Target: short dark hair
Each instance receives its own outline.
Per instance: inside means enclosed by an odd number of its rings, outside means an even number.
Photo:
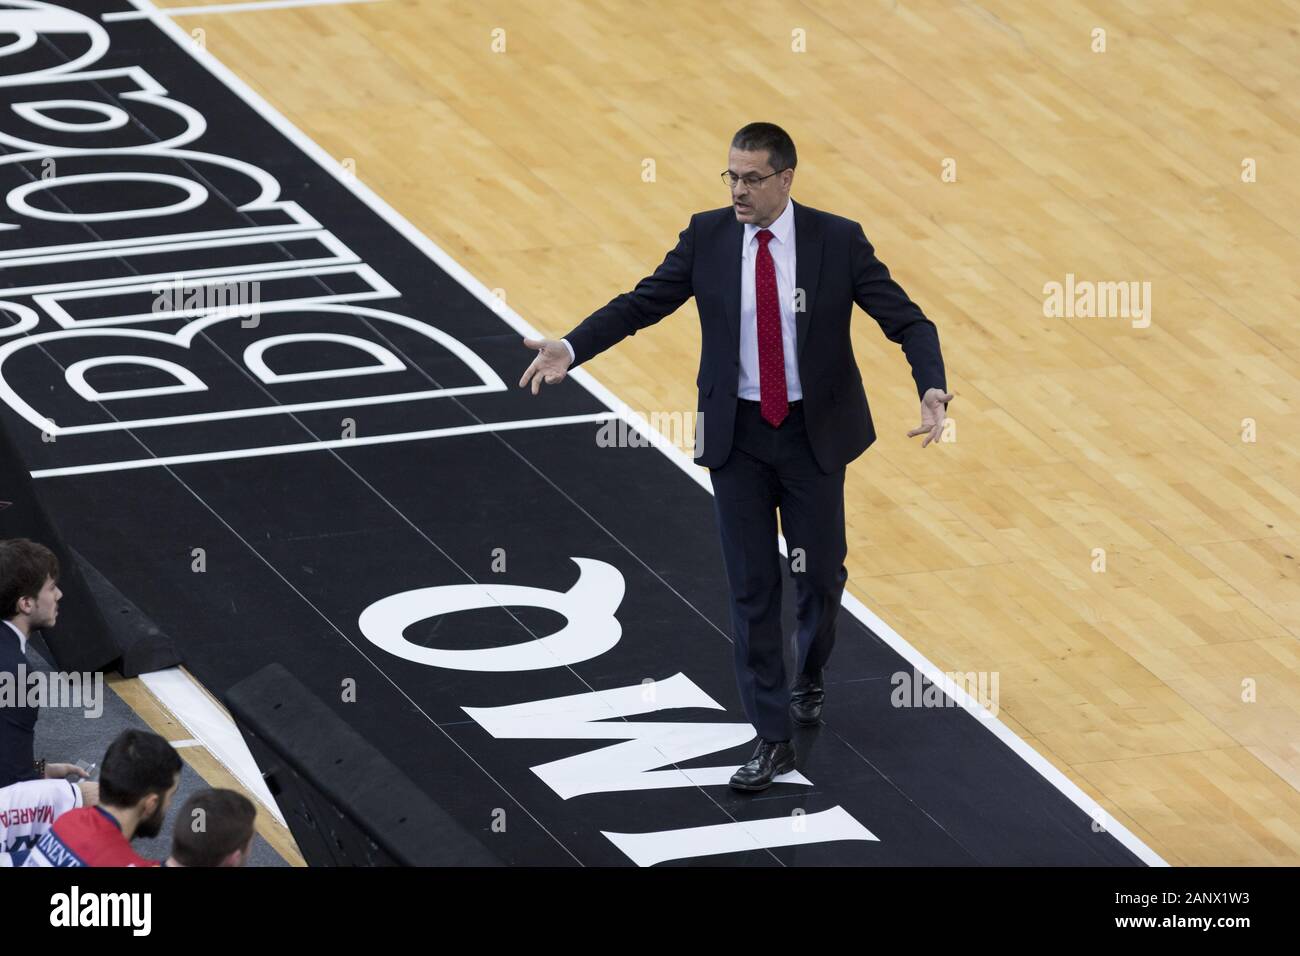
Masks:
[[[731,146],[742,151],[753,151],[764,150],[768,152],[769,162],[773,170],[778,172],[787,169],[794,169],[797,164],[797,156],[795,146],[790,136],[780,127],[772,123],[756,122],[744,126],[734,135]]]
[[[109,806],[122,808],[134,806],[151,793],[165,794],[172,787],[182,768],[181,758],[169,742],[158,734],[138,729],[128,729],[120,734],[109,747],[104,757],[100,775],[100,801]]]
[[[253,835],[256,812],[255,804],[243,795],[230,789],[206,789],[192,795],[183,805],[174,825],[171,855],[183,867],[216,867],[233,852],[247,847]],[[201,811],[202,827],[196,824],[196,815]]]
[[[44,587],[47,579],[58,579],[60,571],[58,559],[48,547],[24,538],[18,538],[0,541],[0,616],[7,620],[18,614],[17,602],[24,597],[36,598]]]

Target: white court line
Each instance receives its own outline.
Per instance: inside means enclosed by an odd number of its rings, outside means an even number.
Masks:
[[[569,416],[486,423],[393,434],[315,441],[224,451],[167,456],[145,459],[43,469],[31,472],[32,478],[48,478],[213,461],[230,460],[362,446],[385,444],[499,431],[604,421],[617,417],[617,412],[610,411]]]
[[[202,690],[195,680],[178,666],[163,670],[141,674],[140,679],[157,700],[170,711],[193,736],[195,740],[172,743],[175,748],[201,743],[229,771],[285,826],[285,820],[263,779],[262,774],[232,719]]]
[[[375,3],[383,0],[253,0],[253,2],[243,2],[172,8],[155,8],[151,10],[122,11],[106,13],[100,18],[104,22],[116,22],[150,18],[157,14],[169,17],[234,12],[243,12],[272,9],[312,6],[339,5],[354,3]]]
[[[191,42],[190,37],[148,0],[130,1],[240,98],[422,252],[517,331],[534,338],[544,337],[516,312],[355,176],[350,177],[331,156],[249,87],[244,81],[205,49]],[[1107,832],[1148,866],[1169,866],[1166,862],[1016,734],[957,685],[873,612],[846,591],[842,605],[909,663],[945,689],[954,700],[977,717],[1008,747],[1095,821],[1103,822]],[[665,455],[710,494],[713,490],[703,468],[695,465],[689,456],[652,429],[643,417],[627,409],[613,393],[580,367],[568,374],[631,426],[651,440],[657,435]]]

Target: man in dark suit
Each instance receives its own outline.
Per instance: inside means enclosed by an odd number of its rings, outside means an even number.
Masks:
[[[32,630],[54,627],[62,591],[58,587],[59,566],[57,557],[45,546],[20,538],[0,541],[0,639],[0,680],[14,689],[14,698],[0,703],[0,788],[20,781],[45,778],[54,779],[84,775],[76,765],[34,759],[34,732],[39,713],[39,706],[28,706],[26,675],[30,672],[26,646]]]
[[[735,133],[723,178],[732,189],[732,206],[695,214],[655,273],[586,318],[562,340],[523,340],[539,353],[520,380],[521,387],[561,382],[569,370],[671,313],[693,295],[699,309],[702,336],[696,462],[709,468],[731,596],[737,680],[745,712],[761,738],[753,758],[730,779],[735,790],[759,791],[796,766],[790,724],[819,724],[825,695],[823,672],[835,641],[835,621],[847,577],[844,499],[845,467],[876,440],[869,409],[849,337],[853,303],[864,309],[905,352],[921,402],[921,424],[908,437],[923,435],[922,448],[940,436],[949,400],[936,327],[893,279],[856,222],[792,202],[789,195],[797,159],[793,141],[779,126],[753,122]],[[779,510],[797,593],[796,678],[788,687],[780,618],[781,572],[776,534]]]

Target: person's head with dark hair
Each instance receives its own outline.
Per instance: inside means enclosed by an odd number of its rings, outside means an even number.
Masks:
[[[10,621],[26,635],[34,628],[48,628],[55,624],[61,592],[57,584],[60,572],[58,558],[45,546],[24,538],[0,540],[0,618]]]
[[[251,853],[255,825],[256,809],[252,801],[236,791],[225,789],[207,789],[194,794],[182,805],[175,822],[171,854],[167,862],[168,867],[237,867],[245,865]]]
[[[787,203],[797,161],[795,146],[790,136],[780,127],[771,123],[758,122],[748,124],[736,132],[731,142],[727,170],[723,175],[731,187],[733,204],[738,221],[766,228],[781,215]]]
[[[156,837],[161,831],[167,811],[178,786],[182,767],[181,757],[167,740],[152,732],[130,729],[121,733],[110,745],[103,759],[99,783],[100,806],[117,820],[128,840],[138,836],[149,838]]]

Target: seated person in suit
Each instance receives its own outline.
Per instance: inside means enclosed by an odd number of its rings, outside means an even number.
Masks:
[[[34,760],[34,735],[40,707],[29,706],[25,693],[28,672],[27,643],[33,629],[52,627],[56,620],[62,591],[58,588],[59,564],[55,555],[43,545],[21,538],[0,541],[0,616],[5,620],[0,626],[0,678],[14,690],[14,700],[5,699],[0,707],[0,788],[20,781],[36,779],[62,779],[83,774],[75,765]]]

